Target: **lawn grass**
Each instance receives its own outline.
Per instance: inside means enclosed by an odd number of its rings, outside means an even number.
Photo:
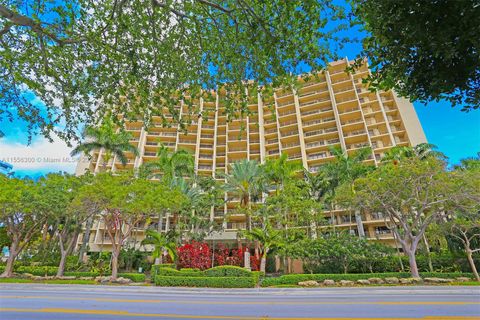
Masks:
[[[20,278],[0,278],[0,283],[32,283],[53,284],[82,284],[86,285],[96,284],[98,283],[93,280],[62,280],[58,279],[40,280],[36,280]]]

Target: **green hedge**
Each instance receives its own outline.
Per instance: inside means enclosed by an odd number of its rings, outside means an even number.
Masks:
[[[262,280],[261,286],[265,287],[279,285],[295,285],[302,281],[315,280],[313,281],[322,282],[327,279],[336,281],[345,280],[356,281],[356,280],[372,278],[374,277],[379,278],[395,277],[400,278],[410,278],[412,274],[405,272],[401,273],[376,273],[354,274],[290,274],[277,277],[266,278]],[[419,274],[423,278],[431,277],[446,278],[466,277],[473,278],[473,273],[462,273],[458,272],[452,273],[436,273],[424,272]]]
[[[208,277],[250,277],[252,276],[252,272],[244,268],[236,266],[217,266],[203,271],[203,274]]]
[[[255,287],[257,283],[254,277],[202,277],[180,276],[155,276],[155,284],[158,286],[170,286],[175,287],[179,286],[184,287],[202,287],[225,288],[251,288]]]
[[[178,270],[171,268],[165,267],[167,268],[158,268],[157,271],[157,276],[172,276],[193,277],[199,277],[203,276],[203,272],[198,270],[194,270],[192,269],[188,270],[182,269],[183,270]]]
[[[145,282],[145,274],[139,273],[120,273],[119,272],[118,277],[121,277],[129,279],[133,281],[134,282]]]

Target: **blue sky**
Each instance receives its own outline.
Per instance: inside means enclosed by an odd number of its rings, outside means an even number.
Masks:
[[[469,113],[461,112],[459,107],[454,108],[446,101],[428,103],[427,105],[415,102],[414,106],[429,142],[438,146],[439,150],[447,155],[451,164],[457,163],[462,158],[475,156],[480,150],[480,109]],[[26,124],[18,120],[13,122],[0,122],[0,126],[6,134],[4,138],[0,138],[0,160],[6,160],[13,164],[15,173],[20,176],[28,175],[34,177],[50,172],[64,171],[73,173],[75,168],[75,160],[69,156],[71,147],[56,137],[52,143],[40,136],[34,136],[30,145],[27,144]],[[357,56],[361,48],[360,43],[351,43],[339,51],[339,56],[352,59]],[[349,37],[362,37],[362,32],[349,30]],[[31,99],[36,99],[33,95]]]

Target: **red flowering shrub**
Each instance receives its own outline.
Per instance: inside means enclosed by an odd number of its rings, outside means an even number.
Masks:
[[[211,267],[211,251],[208,244],[194,241],[183,245],[177,249],[178,259],[177,264],[179,268],[193,268],[203,270],[207,269]]]
[[[217,266],[221,266],[226,265],[230,255],[230,251],[224,244],[220,243],[214,253],[214,265]]]
[[[250,266],[252,271],[259,271],[260,269],[260,257],[257,256],[253,254],[250,257]]]

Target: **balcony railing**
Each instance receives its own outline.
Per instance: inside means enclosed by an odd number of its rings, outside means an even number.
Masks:
[[[300,144],[298,143],[289,143],[287,144],[282,144],[282,148],[290,148],[300,146]]]
[[[288,131],[290,132],[282,133],[282,137],[286,137],[296,135],[298,135],[298,131]]]
[[[328,152],[321,152],[323,153],[312,154],[307,156],[307,159],[310,160],[320,159],[325,158],[330,156],[330,153]]]
[[[322,99],[317,99],[312,101],[300,103],[300,107],[303,107],[311,105],[322,102],[326,101],[330,101],[330,98],[320,98]]]
[[[323,89],[325,90],[318,90],[305,92],[299,93],[299,97],[303,97],[313,95],[315,94],[319,94],[324,92],[328,92],[328,89]]]

